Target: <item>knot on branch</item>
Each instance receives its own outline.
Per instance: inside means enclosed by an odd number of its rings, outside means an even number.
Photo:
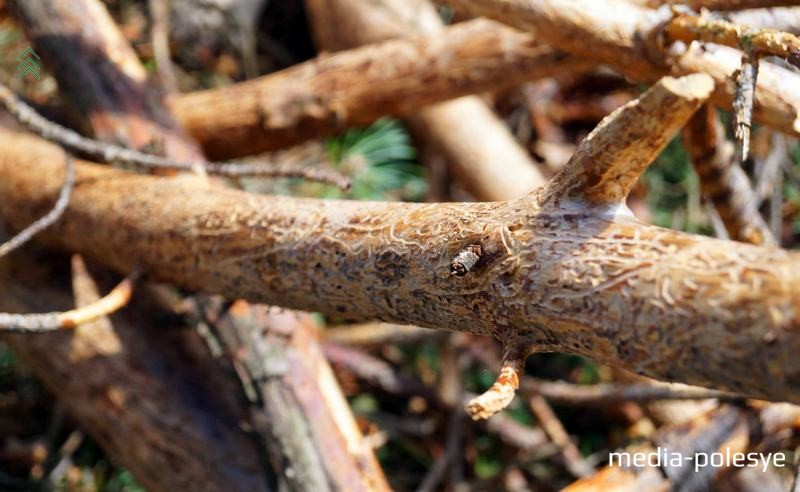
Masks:
[[[451,262],[450,269],[451,275],[459,276],[463,276],[472,271],[480,260],[483,253],[482,245],[472,244],[462,250],[455,256]]]

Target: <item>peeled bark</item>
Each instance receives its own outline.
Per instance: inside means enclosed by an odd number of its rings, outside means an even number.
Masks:
[[[439,35],[399,39],[323,56],[276,73],[228,87],[183,95],[172,99],[173,109],[182,123],[212,157],[227,158],[284,148],[307,140],[331,135],[353,126],[366,125],[383,116],[409,115],[430,104],[482,91],[507,87],[560,72],[589,67],[593,62],[567,56],[535,43],[533,37],[493,22],[481,19],[447,28]]]
[[[454,174],[478,200],[504,200],[510,194],[516,198],[544,183],[544,179],[526,152],[514,139],[510,132],[493,112],[477,96],[470,96],[421,110],[406,121],[425,155],[443,157]],[[441,35],[444,28],[433,6],[426,0],[381,0],[377,1],[355,0],[307,0],[306,4],[318,46],[326,50],[339,50],[411,34]],[[502,166],[496,159],[497,154],[504,156]]]
[[[448,0],[442,2],[474,15],[492,18],[524,30],[534,31],[538,39],[574,55],[584,56],[609,65],[621,73],[640,82],[650,83],[667,74],[680,75],[704,71],[714,78],[716,87],[712,100],[717,106],[730,109],[734,94],[733,73],[740,67],[742,51],[717,45],[693,43],[688,46],[674,44],[667,55],[661,45],[664,23],[673,18],[669,11],[658,11],[640,7],[623,0]],[[766,62],[761,63],[755,98],[755,120],[791,135],[800,135],[800,77],[792,71]]]
[[[251,410],[253,427],[267,445],[272,462],[292,490],[320,492],[329,491],[386,491],[390,488],[370,446],[363,438],[317,339],[313,322],[307,314],[262,306],[252,306],[238,300],[215,325],[222,342],[231,353],[252,401]]]
[[[610,116],[582,143],[577,154],[551,184],[515,201],[492,203],[428,204],[372,203],[255,196],[239,191],[209,189],[195,178],[153,178],[81,163],[74,199],[60,223],[43,236],[49,243],[90,255],[123,272],[140,265],[151,277],[194,289],[357,319],[378,319],[494,335],[509,345],[576,353],[654,377],[722,388],[768,399],[800,401],[799,318],[800,254],[707,238],[639,223],[618,200],[620,189],[628,189],[637,176],[616,159],[630,156],[626,146],[637,149],[636,169],[641,172],[711,91],[711,79],[702,74],[678,79],[667,79]],[[0,217],[19,228],[50,204],[60,185],[58,150],[33,138],[5,131],[0,136],[5,151],[0,164]],[[465,248],[480,245],[481,257],[464,275],[452,275],[452,263]],[[567,176],[579,179],[587,194],[581,195]],[[617,142],[607,157],[600,143]]]

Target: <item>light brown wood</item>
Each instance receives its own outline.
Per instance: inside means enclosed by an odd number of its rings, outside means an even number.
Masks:
[[[541,40],[572,54],[591,58],[596,61],[605,63],[627,76],[640,82],[650,83],[666,74],[681,75],[699,72],[707,73],[714,78],[716,87],[712,100],[718,106],[730,110],[734,91],[733,74],[740,66],[742,54],[740,50],[713,44],[674,45],[667,53],[661,43],[664,24],[673,19],[669,10],[659,11],[640,7],[624,0],[441,0],[472,15],[492,18],[523,30],[534,32]],[[800,135],[800,75],[771,63],[761,62],[755,97],[755,120],[791,135]]]
[[[406,121],[426,160],[443,157],[453,174],[478,200],[501,200],[512,194],[516,199],[544,182],[544,178],[527,153],[515,140],[503,123],[476,95],[463,98],[418,111]],[[337,50],[417,33],[441,35],[444,29],[435,8],[426,0],[307,0],[306,5],[319,47],[326,50]],[[496,159],[497,154],[503,156],[502,166]]]
[[[727,389],[769,399],[800,401],[800,346],[798,309],[800,286],[800,254],[708,238],[641,224],[619,203],[599,203],[594,179],[585,183],[592,201],[578,199],[570,180],[555,178],[553,186],[570,191],[571,200],[556,200],[549,185],[521,199],[498,203],[434,204],[371,203],[254,196],[243,192],[208,189],[195,178],[151,178],[81,163],[76,194],[61,223],[43,236],[49,243],[90,255],[121,271],[142,265],[150,276],[189,288],[358,319],[371,318],[494,335],[509,345],[529,345],[537,350],[574,352],[653,377]],[[34,138],[2,131],[0,141],[6,150],[0,161],[0,217],[14,227],[21,227],[54,197],[60,185],[58,150]],[[649,119],[662,114],[664,100],[687,119],[710,92],[710,78],[697,74],[691,83],[665,80],[639,99],[602,124],[584,144],[608,141],[603,133],[634,127],[638,118]],[[624,131],[619,137],[653,156],[681,122],[670,119],[664,128],[652,127],[648,149]],[[465,247],[482,245],[481,260],[464,276],[451,275],[451,262]],[[586,159],[575,158],[563,169],[564,176],[581,176],[585,170],[600,178],[620,167],[618,162],[588,168]],[[626,126],[614,124],[621,118],[632,122]],[[637,176],[623,172],[626,183]],[[592,155],[585,147],[577,155]]]
[[[229,158],[284,148],[312,138],[328,137],[349,127],[366,125],[383,116],[402,116],[411,114],[431,104],[486,90],[508,87],[530,80],[590,67],[594,63],[556,52],[535,42],[534,37],[485,19],[481,19],[447,28],[441,34],[392,40],[317,58],[279,72],[228,87],[181,95],[172,99],[172,106],[177,117],[213,158]],[[457,113],[458,118],[475,115]]]

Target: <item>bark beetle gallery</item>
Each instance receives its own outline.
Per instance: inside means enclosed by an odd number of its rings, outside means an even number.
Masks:
[[[800,40],[791,34],[705,17],[684,7],[650,7],[657,2],[530,0],[442,0],[456,19],[479,17],[446,27],[429,1],[306,0],[309,25],[321,50],[334,51],[275,73],[219,89],[167,95],[148,80],[147,72],[101,3],[30,0],[9,7],[58,82],[61,95],[75,105],[93,139],[44,118],[1,85],[0,102],[25,130],[0,128],[0,224],[16,237],[0,246],[0,280],[8,290],[0,300],[2,339],[14,348],[102,447],[151,490],[271,490],[288,483],[292,490],[387,490],[389,483],[354,418],[326,360],[369,366],[386,390],[401,393],[410,386],[370,357],[336,341],[334,329],[321,342],[308,316],[263,305],[320,313],[400,336],[419,336],[421,328],[370,324],[376,321],[495,337],[503,345],[495,382],[483,395],[429,396],[429,403],[451,412],[453,437],[464,410],[490,432],[508,435],[505,410],[521,390],[575,477],[595,473],[551,414],[547,401],[718,398],[696,426],[732,434],[748,419],[744,409],[719,403],[751,398],[800,404],[800,253],[785,250],[760,214],[755,193],[738,161],[748,157],[753,121],[793,136],[800,134],[800,77],[792,66],[800,56]],[[297,177],[347,188],[350,182],[336,171],[207,161],[276,150],[335,134],[388,115],[403,118],[420,147],[446,161],[449,170],[479,202],[415,203],[320,199],[257,194],[220,185],[215,176]],[[535,79],[593,70],[602,64],[649,88],[604,118],[549,181],[477,92],[513,87]],[[651,225],[634,217],[626,202],[640,176],[679,131],[699,175],[700,185],[732,240],[715,239]],[[604,389],[601,396],[531,379],[524,372],[526,357],[543,352],[575,353],[636,375],[710,388],[660,387],[651,382]],[[147,302],[163,308],[170,293],[155,282],[191,291],[183,316],[214,333],[222,354],[214,357],[196,330],[164,334],[147,314]],[[41,246],[74,254],[71,288],[49,280],[58,271],[37,266],[35,251]],[[104,276],[129,276],[102,298],[82,258],[108,269]],[[728,143],[715,107],[733,108],[738,150]],[[750,401],[747,408],[765,414],[778,406]],[[456,452],[453,440],[441,456],[446,464]],[[681,481],[667,473],[656,478],[674,486]],[[146,151],[154,141],[161,141],[161,156]],[[132,302],[113,323],[106,316]],[[787,60],[783,66],[761,59],[769,55]],[[424,485],[439,481],[435,465]],[[121,163],[149,173],[118,169]],[[33,235],[40,246],[26,250]],[[96,30],[80,29],[89,19]]]

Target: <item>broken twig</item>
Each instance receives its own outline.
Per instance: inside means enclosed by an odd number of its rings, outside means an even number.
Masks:
[[[73,151],[81,152],[108,163],[119,163],[141,168],[192,171],[199,168],[210,174],[229,177],[256,176],[277,178],[281,177],[300,178],[332,185],[346,191],[350,186],[349,180],[337,172],[329,170],[283,166],[265,166],[257,164],[228,162],[182,162],[87,138],[70,129],[48,120],[22,101],[7,87],[0,83],[0,102],[21,125],[40,136]]]
[[[126,305],[131,297],[134,284],[139,275],[135,270],[105,296],[97,301],[88,305],[64,312],[59,312],[32,314],[0,313],[0,330],[27,333],[71,329],[82,324],[90,322],[113,313]]]

